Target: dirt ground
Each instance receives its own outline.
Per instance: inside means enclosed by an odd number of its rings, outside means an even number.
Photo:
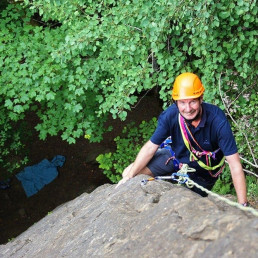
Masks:
[[[62,141],[60,137],[49,137],[44,141],[39,140],[36,134],[26,143],[26,147],[29,151],[29,156],[30,162],[25,166],[30,166],[38,163],[44,159],[52,160],[55,155],[62,155],[67,158],[62,168],[58,168],[59,174],[57,178],[33,196],[27,198],[20,182],[14,177],[12,178],[11,187],[5,190],[0,190],[0,244],[3,244],[16,237],[56,208],[58,206],[77,197],[85,192],[89,193],[99,186],[110,182],[101,171],[96,164],[85,162],[88,154],[100,144],[91,144],[83,138],[79,139],[76,144],[69,145],[67,142]],[[128,116],[128,121],[135,121],[137,125],[143,120],[148,120],[157,115],[161,112],[160,102],[152,95],[143,98]],[[105,140],[100,146],[106,148],[115,148],[113,140],[115,136],[119,134],[126,123],[116,120],[111,122],[114,128],[113,132],[105,134]],[[28,117],[28,119],[33,127],[34,121],[31,117]]]

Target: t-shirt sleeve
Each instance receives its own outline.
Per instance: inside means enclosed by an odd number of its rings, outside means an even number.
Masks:
[[[238,152],[237,146],[229,123],[227,119],[225,118],[220,124],[217,131],[218,143],[219,146],[225,156],[233,155],[234,154]]]
[[[167,116],[168,115],[166,111],[164,111],[164,113],[163,111],[159,117],[158,122],[158,123],[157,127],[150,140],[151,140],[152,143],[159,145],[168,137],[170,136],[169,133],[169,126]]]

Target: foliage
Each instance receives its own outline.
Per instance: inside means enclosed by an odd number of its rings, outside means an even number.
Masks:
[[[230,171],[228,166],[226,166],[222,173],[219,177],[212,189],[213,192],[224,195],[227,194],[234,194],[235,196],[235,192],[231,176]]]
[[[248,192],[248,196],[251,197],[257,197],[258,195],[258,186],[257,188],[258,183],[258,179],[255,177],[248,175],[247,174],[246,179]]]
[[[135,127],[133,122],[125,127],[124,128],[121,136],[117,136],[114,140],[117,146],[116,151],[112,153],[112,152],[104,154],[99,155],[96,160],[99,162],[99,167],[103,169],[103,173],[112,181],[110,182],[117,183],[122,177],[122,173],[126,166],[127,166],[135,159],[135,155],[138,153],[144,142],[146,142],[151,136],[156,128],[157,120],[158,119],[154,118],[147,122],[143,120],[139,127]]]
[[[17,129],[13,130],[9,121],[4,120],[5,118],[2,114],[2,112],[0,112],[0,147],[1,151],[0,158],[0,167],[7,171],[8,173],[4,174],[1,175],[2,179],[6,177],[7,178],[9,177],[9,173],[10,173],[14,172],[14,171],[27,163],[28,159],[26,155],[23,154],[25,153],[20,153],[22,148],[24,147],[24,146],[21,139],[22,138],[28,137],[23,133],[22,134],[22,130]]]
[[[15,4],[10,4],[0,14],[0,109],[5,123],[14,124],[23,119],[27,111],[37,112],[40,122],[36,127],[42,140],[49,135],[56,135],[60,132],[63,140],[74,143],[78,137],[85,135],[92,142],[101,141],[103,132],[107,130],[104,125],[110,113],[114,119],[125,120],[128,112],[137,101],[138,94],[156,87],[165,107],[170,101],[170,89],[176,75],[184,71],[192,71],[199,74],[206,88],[205,99],[223,107],[219,95],[218,83],[220,77],[222,92],[226,94],[230,103],[235,103],[234,116],[237,121],[245,121],[243,127],[250,136],[250,142],[257,152],[256,137],[257,120],[254,114],[257,97],[256,79],[257,53],[256,49],[257,41],[257,9],[256,0],[207,0],[195,1],[159,0],[155,1],[133,0],[122,1],[106,0],[20,0]],[[239,128],[233,127],[241,153],[248,159],[252,158],[248,147]]]
[[[219,177],[219,178],[212,189],[213,192],[223,195],[227,194],[231,194],[236,195],[236,193],[233,184],[229,168],[227,165],[223,172]],[[247,191],[247,195],[251,198],[257,198],[258,196],[258,186],[257,188],[258,179],[255,177],[247,174],[246,179]]]
[[[249,160],[253,164],[247,163],[243,165],[247,169],[251,169],[254,167],[258,168],[257,163],[257,157],[256,153],[258,152],[257,138],[258,116],[256,104],[258,101],[258,96],[254,89],[250,88],[243,89],[241,96],[235,89],[231,91],[230,98],[229,96],[225,96],[227,112],[232,118],[232,127],[236,141],[238,144],[238,149],[242,157]]]

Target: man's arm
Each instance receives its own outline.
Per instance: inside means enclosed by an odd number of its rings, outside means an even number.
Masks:
[[[243,204],[247,202],[247,198],[246,185],[245,177],[240,160],[239,154],[237,153],[234,154],[229,156],[226,156],[226,159],[229,165],[230,170],[234,186],[237,194],[238,202],[241,204]]]
[[[142,171],[146,167],[148,163],[154,155],[157,150],[159,146],[153,143],[149,140],[149,141],[145,143],[145,144],[141,149],[138,154],[134,162],[128,167],[124,170],[123,175],[123,179],[121,180],[120,181],[117,186],[124,183],[128,180],[132,178]]]

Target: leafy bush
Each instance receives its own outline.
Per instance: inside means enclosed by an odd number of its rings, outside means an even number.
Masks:
[[[24,133],[24,127],[20,130],[16,128],[15,129],[11,127],[10,121],[3,121],[4,117],[1,115],[2,113],[0,112],[0,147],[1,151],[0,156],[0,169],[5,171],[8,173],[5,173],[1,172],[1,177],[6,178],[10,177],[10,173],[12,173],[17,169],[24,165],[28,162],[28,159],[24,151],[24,144],[21,142],[24,142],[20,139],[23,138],[23,141],[26,136]]]
[[[219,178],[212,189],[213,192],[223,195],[227,194],[231,194],[235,195],[236,194],[235,191],[232,180],[230,171],[228,166],[226,166],[223,171],[222,174],[220,174]]]
[[[122,177],[122,173],[125,168],[132,162],[133,162],[136,156],[140,149],[147,140],[149,140],[154,131],[156,127],[157,120],[158,119],[154,118],[148,122],[144,121],[136,128],[134,123],[127,125],[123,130],[121,136],[117,136],[114,140],[117,146],[116,151],[112,153],[112,152],[104,154],[99,155],[96,160],[99,162],[99,168],[103,169],[103,173],[112,181],[110,182],[117,183]]]
[[[236,193],[233,184],[229,168],[227,165],[223,172],[219,177],[219,178],[216,183],[212,189],[213,192],[223,195],[228,194],[236,195]],[[250,175],[247,174],[246,177],[247,193],[248,197],[253,198],[257,198],[258,196],[258,186],[257,188],[258,181],[257,177]]]
[[[186,70],[197,72],[201,77],[206,87],[206,100],[220,105],[219,97],[218,80],[222,72],[222,90],[230,96],[245,89],[256,94],[254,84],[256,76],[255,61],[257,40],[256,21],[257,9],[255,2],[222,0],[218,2],[213,0],[199,1],[169,1],[165,0],[151,1],[113,1],[85,1],[77,0],[65,1],[25,0],[23,4],[10,5],[1,13],[0,28],[0,67],[1,79],[0,102],[6,111],[6,115],[14,121],[22,119],[25,112],[35,107],[41,122],[36,127],[43,140],[49,135],[57,135],[61,130],[63,139],[71,143],[85,134],[91,135],[90,141],[100,141],[105,130],[103,124],[110,112],[114,118],[126,119],[127,113],[137,100],[136,93],[140,93],[157,86],[164,105],[170,100],[169,91],[176,75]],[[240,107],[245,104],[240,102]]]
[[[249,197],[253,198],[258,197],[258,180],[257,178],[253,176],[247,175],[246,178],[247,188],[248,192],[247,193]]]
[[[6,121],[17,123],[24,118],[25,112],[33,110],[38,115],[40,123],[36,126],[41,139],[61,133],[62,139],[74,144],[77,138],[87,135],[91,142],[102,141],[102,135],[106,130],[104,124],[110,113],[114,119],[125,120],[130,109],[137,101],[138,95],[156,87],[165,107],[170,100],[170,89],[175,77],[182,72],[189,71],[197,73],[201,78],[205,86],[205,100],[223,107],[220,95],[220,89],[224,98],[225,93],[230,104],[235,103],[229,111],[233,113],[235,120],[243,122],[241,129],[233,125],[241,155],[252,161],[256,155],[251,155],[249,146],[243,134],[243,130],[251,137],[249,141],[253,149],[253,153],[257,153],[256,133],[257,129],[257,114],[255,107],[257,100],[257,89],[256,85],[257,75],[257,9],[256,1],[231,0],[172,1],[164,0],[151,1],[139,0],[116,0],[97,1],[71,0],[67,1],[25,0],[7,6],[0,14],[0,110]],[[221,81],[221,90],[218,86]]]

